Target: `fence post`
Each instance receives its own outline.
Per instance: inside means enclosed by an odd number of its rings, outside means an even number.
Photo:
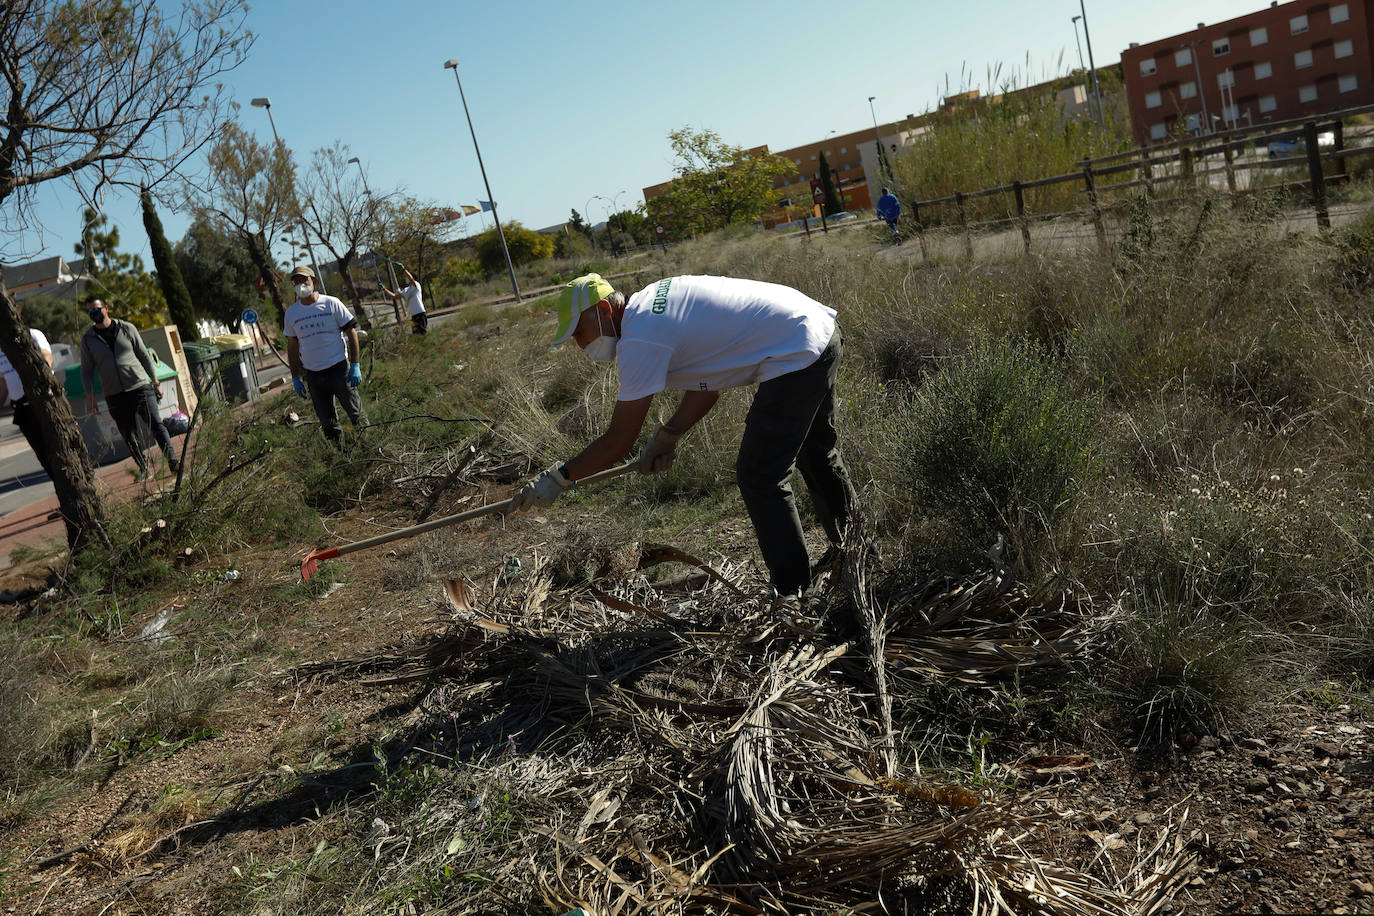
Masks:
[[[1235,195],[1237,188],[1237,183],[1234,165],[1234,153],[1228,141],[1224,149],[1225,169],[1228,189],[1231,194]]]
[[[928,260],[927,243],[924,234],[924,230],[923,223],[920,212],[920,205],[919,201],[913,200],[911,204],[915,230],[920,248],[923,262]]]
[[[1022,236],[1024,253],[1029,255],[1031,239],[1029,225],[1025,215],[1024,195],[1022,185],[1019,180],[1015,180],[1012,184],[1018,222],[1019,222]]]
[[[1083,174],[1099,248],[1104,254],[1107,250],[1107,239],[1092,168],[1089,166],[1084,168]]]
[[[1344,138],[1343,121],[1338,120],[1333,124],[1334,146],[1334,150],[1338,153],[1344,150]],[[1335,168],[1336,174],[1343,176],[1347,176],[1347,169],[1345,157],[1336,158],[1336,164]]]
[[[1146,194],[1149,199],[1153,199],[1155,194],[1152,165],[1148,158],[1148,154],[1143,166],[1143,180]]]
[[[1308,121],[1304,126],[1304,133],[1312,191],[1313,205],[1316,212],[1318,226],[1323,229],[1330,229],[1330,220],[1327,205],[1324,180],[1318,142],[1318,133],[1316,121]]]
[[[963,191],[956,191],[955,196],[960,224],[963,232],[965,245],[965,255],[968,260],[972,260],[973,256],[973,251],[970,232],[967,220]]]

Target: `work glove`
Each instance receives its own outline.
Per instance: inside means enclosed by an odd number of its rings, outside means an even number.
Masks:
[[[559,464],[555,464],[538,476],[523,486],[513,498],[510,511],[514,513],[537,507],[551,507],[566,490],[572,487],[573,483],[562,474]]]
[[[292,377],[293,388],[300,398],[304,399],[308,397],[306,386],[303,380],[299,377]]]
[[[659,425],[644,447],[637,462],[637,470],[642,474],[651,474],[667,471],[672,465],[675,455],[675,447],[682,434],[670,430],[663,425]]]
[[[347,376],[347,384],[351,387],[357,388],[362,382],[360,363],[356,362],[350,362]]]

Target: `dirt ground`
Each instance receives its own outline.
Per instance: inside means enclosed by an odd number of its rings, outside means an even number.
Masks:
[[[316,840],[318,818],[339,806],[365,805],[373,772],[367,765],[373,744],[420,717],[415,689],[367,687],[354,679],[299,681],[283,670],[293,663],[336,659],[414,641],[443,627],[443,579],[464,576],[477,581],[497,575],[507,557],[547,553],[599,520],[574,508],[562,514],[489,520],[346,558],[346,582],[331,593],[278,610],[267,609],[263,595],[297,580],[299,559],[311,546],[244,556],[238,581],[189,586],[181,599],[214,603],[222,622],[242,622],[214,639],[242,639],[262,647],[258,664],[248,663],[217,717],[215,735],[113,768],[52,804],[47,812],[0,837],[0,864],[9,863],[0,913],[191,914],[252,911],[231,895],[235,866],[297,858]],[[1066,858],[1125,857],[1153,825],[1185,819],[1201,864],[1170,910],[1180,913],[1374,912],[1374,730],[1369,699],[1331,695],[1263,707],[1227,736],[1181,734],[1169,753],[1146,756],[1130,748],[1000,741],[989,749],[992,772],[1013,790],[1047,787],[1062,810]],[[363,537],[408,520],[395,510],[337,516],[328,525],[341,538]],[[721,554],[740,560],[754,549],[747,525],[734,518],[692,537],[714,543]],[[1015,763],[1044,753],[1076,758],[1074,765],[1027,772]],[[203,637],[174,623],[170,630],[183,644]],[[18,569],[0,587],[9,589],[27,581]]]

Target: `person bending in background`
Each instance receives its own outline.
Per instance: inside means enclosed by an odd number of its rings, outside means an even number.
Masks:
[[[179,469],[179,462],[174,453],[171,438],[161,418],[158,403],[163,394],[149,351],[134,325],[124,320],[112,318],[102,297],[91,295],[84,301],[92,324],[80,341],[81,372],[84,389],[88,393],[90,414],[97,415],[101,412],[92,385],[97,371],[110,415],[139,467],[138,477],[145,479],[151,476],[145,453],[148,446],[143,434],[144,428],[151,431],[174,473]]]
[[[407,286],[398,291],[393,291],[383,287],[384,294],[391,298],[397,308],[403,299],[407,306],[413,326],[413,334],[423,334],[427,333],[428,320],[422,296],[422,288],[419,282],[408,269],[403,267],[403,271],[408,282]]]

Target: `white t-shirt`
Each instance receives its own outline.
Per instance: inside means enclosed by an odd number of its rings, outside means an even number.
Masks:
[[[284,324],[285,334],[298,339],[301,362],[305,369],[315,371],[326,369],[345,359],[347,352],[343,331],[355,325],[356,320],[348,308],[337,298],[320,294],[313,303],[307,304],[297,301],[287,308]]]
[[[422,298],[422,289],[418,280],[400,291],[401,295],[406,298],[408,305],[409,313],[412,317],[424,313],[425,309]]]
[[[12,365],[8,357],[0,351],[0,373],[3,377],[8,387],[11,402],[21,400],[25,395],[23,384],[16,369]],[[31,338],[41,351],[51,354],[51,347],[46,337],[40,330],[29,328]]]
[[[681,276],[662,280],[629,297],[622,322],[622,336],[617,349],[619,400],[636,400],[670,388],[685,390],[717,390],[763,382],[811,365],[828,345],[835,328],[835,311],[789,287],[758,281],[705,276]]]

